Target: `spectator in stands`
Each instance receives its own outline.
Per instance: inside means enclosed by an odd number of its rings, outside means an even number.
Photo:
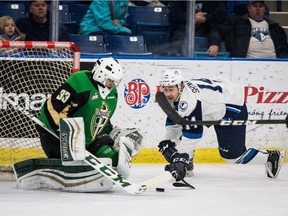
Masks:
[[[48,9],[47,1],[43,0],[33,0],[29,2],[29,9],[30,11],[29,18],[22,18],[16,21],[16,25],[19,27],[20,31],[26,34],[26,40],[29,41],[49,41],[50,31],[50,15]],[[59,33],[59,40],[64,41],[68,39],[68,31],[66,27],[60,25]]]
[[[25,40],[25,34],[21,33],[20,31],[15,24],[14,20],[12,17],[8,16],[2,16],[0,19],[0,40],[17,41],[21,41]]]
[[[277,23],[265,17],[264,15],[266,8],[264,1],[249,1],[247,8],[248,8],[248,14],[241,16],[233,17],[229,19],[225,24],[222,33],[224,39],[225,37],[225,43],[227,51],[231,52],[231,57],[264,58],[288,58],[288,49],[287,36],[284,29]]]
[[[207,37],[210,44],[208,51],[210,56],[213,57],[217,56],[217,55],[221,41],[220,35],[218,31],[218,25],[224,21],[226,17],[226,9],[224,3],[220,1],[196,1],[195,6],[195,37]],[[181,55],[182,53],[183,42],[184,42],[186,35],[186,19],[187,5],[187,1],[177,1],[175,0],[170,2],[169,7],[169,21],[173,24],[171,43],[171,55]]]
[[[128,0],[114,0],[110,1],[104,0],[93,0],[86,14],[83,18],[80,24],[79,34],[84,35],[88,35],[111,34],[120,34],[127,35],[131,34],[131,30],[125,27],[126,19],[128,15],[127,10],[128,12]]]
[[[16,25],[18,26],[20,30],[26,34],[26,40],[29,41],[49,41],[49,17],[47,4],[45,0],[37,0],[33,1],[29,1],[29,7],[30,13],[29,18],[22,18],[16,21]]]

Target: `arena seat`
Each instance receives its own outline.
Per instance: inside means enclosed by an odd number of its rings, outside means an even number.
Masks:
[[[195,37],[194,48],[194,57],[209,57],[209,53],[207,51],[209,47],[208,37]],[[217,57],[228,57],[230,56],[230,52],[227,52],[225,47],[225,43],[223,41],[220,46],[219,51],[217,55]]]
[[[82,19],[87,12],[88,8],[89,8],[89,4],[70,3],[69,5],[69,9],[71,16],[71,21],[75,21],[77,24],[78,25],[79,25]]]
[[[90,36],[74,34],[69,34],[68,36],[70,41],[75,43],[80,49],[81,55],[101,55],[99,56],[106,55],[104,56],[113,54],[111,53],[107,53],[105,47],[104,39],[102,35],[98,35]]]
[[[70,23],[71,21],[71,17],[68,4],[59,4],[59,18],[60,22],[65,23]]]
[[[106,35],[105,34],[104,39],[106,46],[106,51],[111,53],[114,55],[141,55],[148,56],[152,55],[152,53],[147,51],[143,36],[139,36],[121,35]]]
[[[158,54],[162,54],[163,50],[166,51],[166,47],[165,45],[169,43],[170,39],[171,31],[171,25],[168,20],[168,15],[169,9],[166,7],[158,7],[136,6],[129,6],[128,11],[129,15],[127,19],[127,26],[131,29],[133,34],[138,35],[143,35],[148,51],[152,52],[156,55]]]
[[[169,9],[166,7],[157,7],[137,6],[129,6],[128,9],[128,13],[129,15],[127,19],[127,24],[131,29],[134,34],[140,33],[138,32],[138,27],[139,25],[143,26],[158,27],[165,27],[170,26],[169,22],[168,21],[168,15]]]
[[[15,20],[22,18],[25,18],[27,16],[25,8],[25,3],[23,2],[16,3],[10,2],[1,2],[0,5],[0,17],[5,16],[7,15],[12,17]]]

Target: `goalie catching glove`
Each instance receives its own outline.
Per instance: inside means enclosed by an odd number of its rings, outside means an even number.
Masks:
[[[114,127],[112,131],[111,131],[109,135],[114,141],[113,149],[119,154],[117,169],[122,176],[126,178],[130,175],[131,159],[131,158],[137,154],[142,143],[143,139],[143,137],[137,129],[133,128],[129,128],[121,129],[117,127]]]
[[[131,142],[133,146],[131,150],[132,150],[131,155],[132,157],[136,155],[139,150],[141,146],[143,141],[143,137],[139,131],[135,128],[126,128],[122,129],[116,126],[115,126],[111,132],[109,133],[110,137],[114,140],[114,146],[113,146],[116,151],[119,151],[120,145],[120,137],[126,137]]]
[[[175,179],[177,181],[183,180],[186,175],[187,169],[188,164],[189,166],[189,155],[186,153],[178,153],[175,142],[173,142],[170,140],[165,140],[160,142],[158,146],[160,151],[165,158],[170,164],[166,165],[165,167],[165,171],[169,171]]]

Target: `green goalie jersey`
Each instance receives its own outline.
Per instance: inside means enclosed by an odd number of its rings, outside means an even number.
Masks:
[[[87,148],[100,132],[109,133],[112,129],[110,122],[110,120],[116,108],[118,96],[116,87],[115,89],[114,87],[104,100],[100,95],[97,83],[91,78],[91,71],[81,71],[71,75],[63,85],[55,91],[49,99],[42,105],[41,112],[38,118],[51,130],[57,133],[60,118],[71,117],[83,117],[85,130],[86,142],[86,146]]]

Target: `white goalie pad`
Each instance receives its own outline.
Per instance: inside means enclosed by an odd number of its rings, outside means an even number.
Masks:
[[[17,187],[22,189],[31,190],[56,190],[68,192],[101,192],[110,191],[113,187],[113,182],[108,178],[104,176],[96,170],[92,168],[83,161],[77,161],[63,162],[59,159],[39,158],[35,159],[31,159],[14,164],[13,167],[17,182]],[[111,167],[112,161],[110,158],[101,158],[102,161]]]
[[[78,117],[76,118],[61,118],[59,123],[60,133],[60,143],[61,157],[62,161],[69,161],[84,160],[86,155],[85,142],[84,122],[82,117]]]
[[[126,137],[123,136],[119,138],[119,150],[117,170],[124,178],[128,178],[130,174],[131,164],[131,160],[132,152],[134,149],[134,145],[132,142],[132,140]]]
[[[128,128],[122,129],[116,126],[115,126],[109,135],[114,141],[114,146],[113,146],[116,151],[119,151],[120,147],[120,138],[123,137],[124,137],[130,140],[129,142],[132,146],[132,150],[131,155],[132,157],[136,155],[138,152],[141,146],[143,141],[143,137],[140,132],[140,131],[135,128]]]

